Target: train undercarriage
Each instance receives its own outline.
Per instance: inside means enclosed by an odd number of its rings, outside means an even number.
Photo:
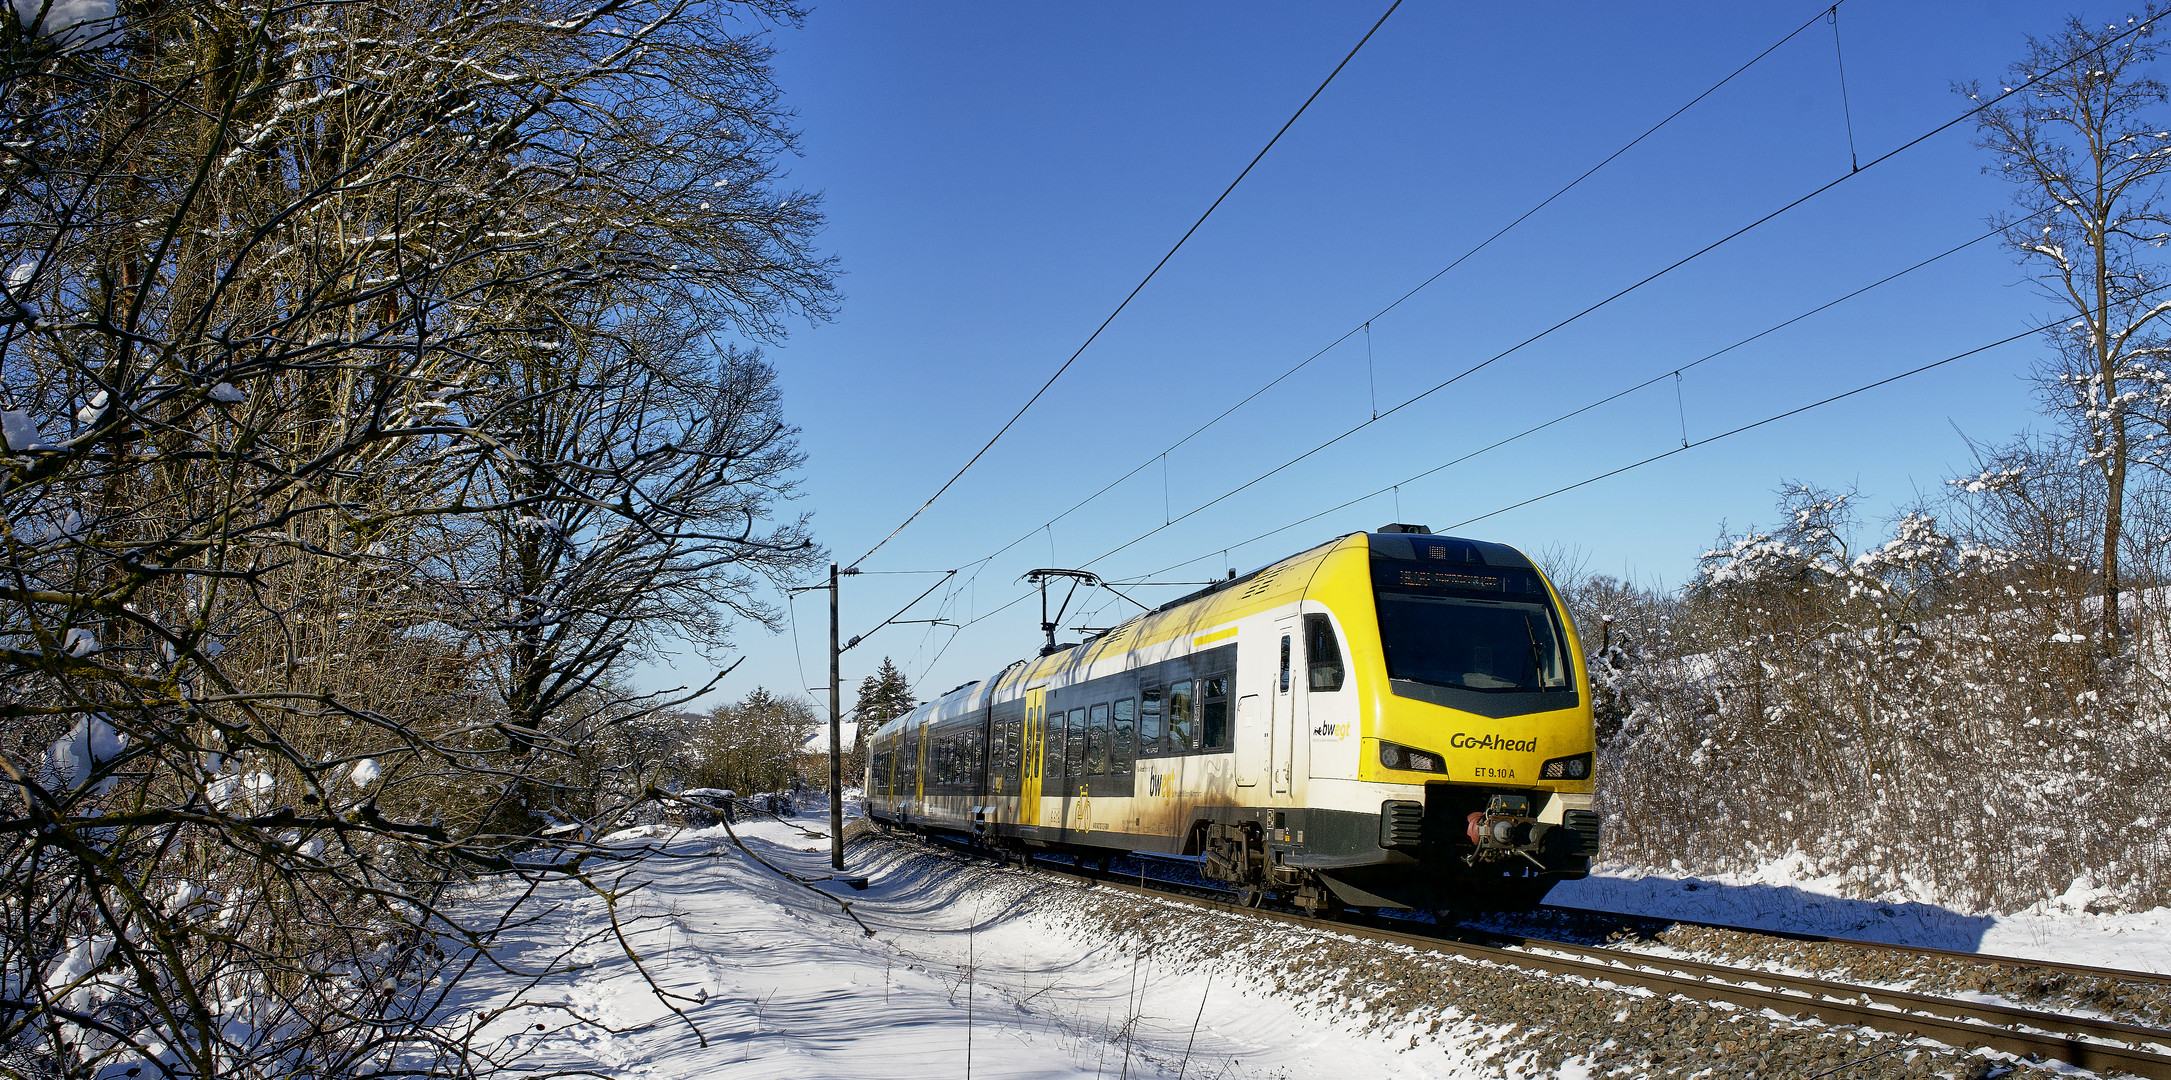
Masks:
[[[1066,833],[1054,836],[983,822],[966,831],[930,822],[889,821],[917,831],[943,832],[972,845],[1022,859],[1030,854],[1064,857],[1105,870],[1111,859],[1130,854],[1174,856],[1194,861],[1199,877],[1230,890],[1243,906],[1282,905],[1316,915],[1330,915],[1344,908],[1379,908],[1453,913],[1530,910],[1560,881],[1584,877],[1598,841],[1598,815],[1584,809],[1566,809],[1549,822],[1533,815],[1545,793],[1434,783],[1423,801],[1389,801],[1378,814],[1299,808],[1205,807],[1185,838]]]

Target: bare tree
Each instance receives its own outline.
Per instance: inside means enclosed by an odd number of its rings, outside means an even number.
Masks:
[[[2029,39],[2026,57],[2011,66],[1996,102],[1979,115],[1980,147],[1994,155],[1996,173],[2016,186],[2017,211],[2002,218],[2007,241],[2069,321],[2047,334],[2057,354],[2043,369],[2044,400],[2079,436],[2105,483],[2099,539],[2100,649],[2113,656],[2121,650],[2121,552],[2130,466],[2138,462],[2161,466],[2171,375],[2166,373],[2163,319],[2171,310],[2170,284],[2156,251],[2171,234],[2162,195],[2171,167],[2171,117],[2164,85],[2145,72],[2162,51],[2152,25],[2163,13],[2153,6],[2132,19],[2104,26],[2069,18],[2058,35]],[[1971,98],[1982,99],[1986,88],[1972,83],[1960,88]]]
[[[789,139],[761,31],[798,13],[780,0],[725,6],[665,0],[532,0],[259,6],[186,0],[123,7],[104,33],[34,33],[10,12],[0,40],[0,436],[0,892],[0,1049],[7,1071],[44,1075],[255,1076],[486,1068],[466,1034],[434,1024],[447,990],[424,977],[456,949],[484,945],[500,922],[443,905],[446,884],[479,873],[545,879],[611,851],[542,852],[500,812],[525,783],[568,788],[586,742],[641,711],[608,676],[665,631],[720,645],[731,620],[763,614],[744,598],[749,574],[790,572],[805,549],[802,523],[766,524],[798,461],[766,368],[711,336],[775,337],[787,315],[821,316],[832,301],[827,263],[811,252],[814,200],[776,186]],[[577,581],[520,577],[530,565]]]
[[[728,644],[730,627],[745,620],[773,626],[777,615],[753,595],[759,580],[797,574],[819,555],[801,517],[768,525],[774,505],[790,495],[799,458],[767,365],[737,349],[708,357],[698,323],[622,320],[618,326],[567,335],[575,340],[492,374],[492,385],[466,399],[501,440],[505,456],[490,469],[488,501],[502,508],[474,522],[483,534],[462,553],[487,553],[483,562],[446,568],[445,589],[470,595],[474,632],[502,704],[513,745],[552,748],[565,706],[633,656],[653,656],[666,635],[712,654]]]
[[[781,698],[758,686],[739,702],[717,707],[689,731],[693,758],[691,779],[703,787],[726,788],[746,793],[782,790],[790,785],[800,766],[804,746],[820,726],[811,704],[800,698]]]

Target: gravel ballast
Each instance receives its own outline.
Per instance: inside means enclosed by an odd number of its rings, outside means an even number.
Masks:
[[[1148,956],[1156,964],[1198,965],[1252,993],[1271,993],[1390,1042],[1405,1052],[1443,1054],[1485,1076],[1811,1077],[1843,1066],[1846,1079],[1877,1078],[2077,1075],[2058,1063],[2040,1065],[1986,1051],[1968,1052],[1886,1031],[1800,1020],[1726,1004],[1660,996],[1637,987],[1548,974],[1334,932],[1332,925],[1298,926],[994,866],[947,853],[912,847],[907,858],[945,860],[949,874],[972,875],[974,888],[1000,897],[1015,914],[1099,947]],[[1658,945],[1718,956],[1723,939],[1682,936]],[[1750,943],[1741,942],[1735,961],[1746,960]]]

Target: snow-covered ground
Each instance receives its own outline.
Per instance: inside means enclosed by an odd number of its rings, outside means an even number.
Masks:
[[[512,971],[475,971],[459,983],[457,1030],[482,1022],[479,1042],[523,1071],[587,1070],[609,1077],[893,1078],[904,1077],[1362,1077],[1589,1076],[1590,1060],[1576,1055],[1540,1070],[1530,1057],[1488,1060],[1517,1025],[1488,1024],[1457,1007],[1364,1002],[1325,988],[1334,973],[1300,964],[1271,975],[1279,937],[1240,942],[1207,920],[1165,933],[1196,910],[1172,904],[1120,926],[1107,921],[1106,893],[877,840],[855,846],[849,873],[872,878],[864,893],[829,877],[824,819],[742,823],[737,835],[754,854],[811,883],[796,883],[759,864],[721,828],[641,831],[616,838],[654,853],[628,870],[615,903],[621,937],[602,898],[568,881],[546,886],[531,903],[531,920],[503,937],[494,958]],[[1554,893],[1562,905],[2157,970],[2171,969],[2165,913],[2090,915],[2080,894],[2025,916],[1979,919],[1919,904],[1845,900],[1836,887],[1783,864],[1738,881],[1655,875],[1616,867]],[[1420,982],[1450,981],[1483,995],[1476,971],[1437,969]],[[1598,1050],[1611,1043],[1597,1030],[1566,1033],[1563,1041]],[[1151,922],[1168,948],[1140,948],[1137,920]],[[1504,990],[1525,1003],[1548,998],[1536,984]],[[560,970],[535,979],[511,972]],[[865,934],[838,902],[875,932]]]
[[[1897,896],[1866,900],[1847,898],[1842,879],[1814,874],[1800,858],[1777,861],[1752,874],[1704,878],[1618,865],[1600,865],[1589,878],[1556,886],[1547,903],[1625,914],[1690,920],[2159,973],[2171,973],[2171,909],[2109,914],[2089,910],[2097,895],[2088,880],[2078,881],[2062,896],[2015,915],[1968,914]]]
[[[1446,1077],[1500,1075],[1473,1062],[1492,1029],[1452,1023],[1419,1039],[1402,1024],[1365,1031],[1365,1015],[1324,1015],[1206,963],[1135,953],[1062,916],[1066,885],[1032,884],[1011,873],[935,858],[881,842],[857,848],[849,872],[873,877],[867,892],[820,881],[876,932],[868,937],[830,901],[755,864],[718,827],[620,840],[654,845],[658,853],[631,873],[650,884],[617,902],[625,945],[615,938],[602,900],[570,883],[550,886],[535,900],[539,917],[505,940],[497,955],[508,968],[533,969],[562,956],[580,970],[539,980],[477,972],[462,982],[464,1007],[489,1020],[481,1041],[518,1056],[522,1070],[591,1069],[615,1077],[1060,1077]],[[739,838],[764,858],[807,879],[827,877],[827,842],[778,821],[738,825]],[[1468,1042],[1473,1055],[1455,1053],[1455,1039]]]

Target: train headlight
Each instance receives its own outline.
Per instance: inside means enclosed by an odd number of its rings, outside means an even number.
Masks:
[[[1583,780],[1591,778],[1593,766],[1593,753],[1577,755],[1546,760],[1541,767],[1540,778],[1550,780]]]
[[[1415,749],[1385,741],[1380,741],[1380,761],[1383,766],[1392,769],[1445,774],[1446,770],[1443,759],[1436,753]]]

